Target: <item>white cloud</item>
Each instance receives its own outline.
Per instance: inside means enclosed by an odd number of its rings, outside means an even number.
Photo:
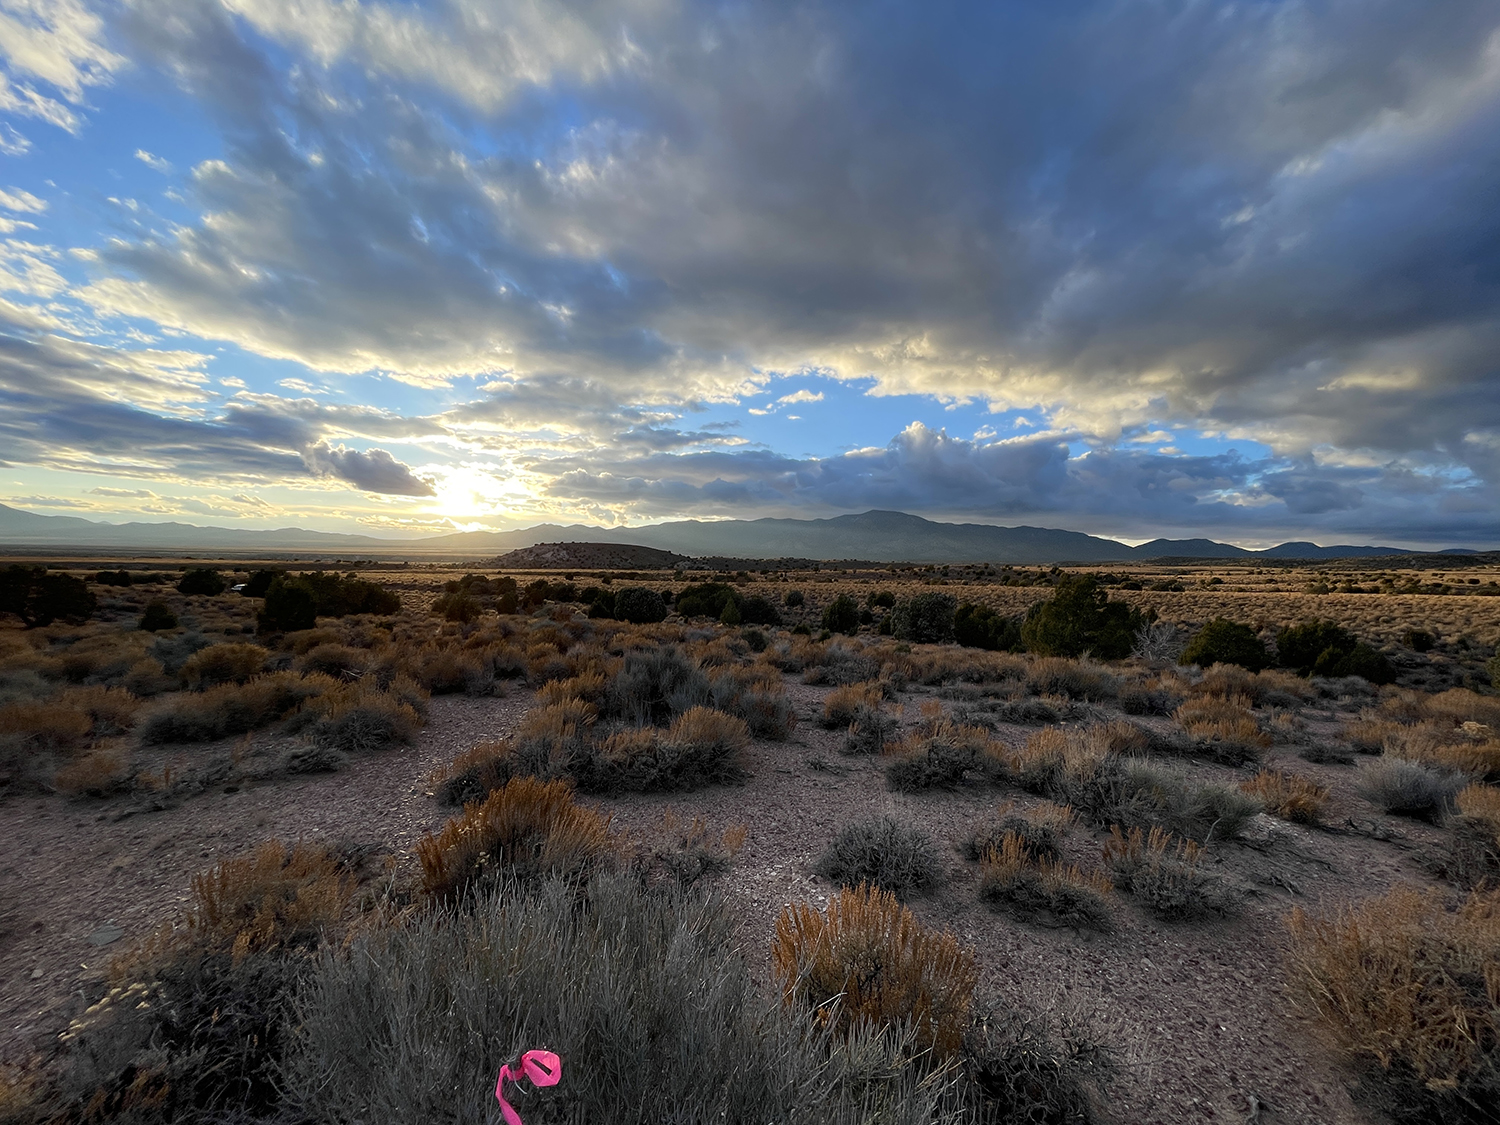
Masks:
[[[0,190],[0,207],[16,212],[42,213],[48,209],[48,202],[26,191],[13,187],[8,191]]]
[[[5,69],[0,75],[0,111],[34,117],[73,132],[81,122],[72,108],[82,105],[86,88],[109,82],[111,75],[125,64],[125,59],[104,46],[104,21],[79,0],[0,0],[0,53]],[[40,82],[53,88],[62,100],[39,92],[32,83]]]
[[[143,149],[137,149],[134,154],[135,158],[159,173],[167,174],[172,171],[172,164],[164,158],[155,155]]]
[[[814,393],[806,389],[800,389],[796,392],[777,398],[777,403],[788,404],[819,402],[824,401],[824,392]]]

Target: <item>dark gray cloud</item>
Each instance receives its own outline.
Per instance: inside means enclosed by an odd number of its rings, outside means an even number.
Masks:
[[[408,467],[395,459],[388,451],[377,448],[361,451],[319,443],[303,451],[303,458],[314,473],[342,479],[365,491],[392,495],[413,496],[431,496],[436,494],[430,482],[415,476]]]
[[[556,458],[533,462],[527,467],[548,481],[546,492],[553,497],[658,515],[760,511],[807,516],[875,508],[919,511],[1005,523],[1035,523],[1060,517],[1069,527],[1116,532],[1123,526],[1149,527],[1171,534],[1219,533],[1285,540],[1303,533],[1311,514],[1325,533],[1417,543],[1490,544],[1500,508],[1491,491],[1475,483],[1462,487],[1424,475],[1378,467],[1332,470],[1282,460],[1251,460],[1238,455],[1184,456],[1105,448],[1072,454],[1067,441],[1053,435],[997,443],[965,440],[915,424],[881,447],[855,451],[838,458],[800,459],[762,450],[620,457]]]
[[[0,313],[0,462],[137,478],[193,482],[248,480],[260,482],[335,477],[364,490],[410,496],[432,494],[431,486],[381,448],[362,452],[328,445],[330,437],[412,438],[441,432],[433,422],[400,418],[372,408],[247,395],[221,405],[208,400],[200,368],[204,358],[193,354],[100,347],[63,336],[36,332],[24,318],[17,324]],[[97,488],[99,495],[140,496],[140,490]]]

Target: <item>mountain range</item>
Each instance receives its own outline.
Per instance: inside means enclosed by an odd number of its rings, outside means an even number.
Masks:
[[[824,519],[689,520],[634,527],[541,524],[516,531],[454,533],[422,538],[394,539],[287,528],[271,530],[244,530],[170,522],[113,524],[74,517],[42,515],[0,504],[0,544],[7,548],[44,547],[78,550],[307,552],[485,557],[541,543],[572,541],[640,545],[697,557],[856,559],[887,562],[1100,563],[1169,558],[1323,559],[1413,554],[1402,548],[1361,545],[1322,546],[1309,542],[1289,542],[1259,552],[1205,539],[1159,539],[1134,547],[1105,538],[1060,529],[943,523],[900,512],[873,511]]]

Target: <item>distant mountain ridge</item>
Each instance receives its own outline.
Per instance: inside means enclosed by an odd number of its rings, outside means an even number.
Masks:
[[[129,523],[117,525],[68,516],[41,515],[0,504],[0,545],[82,549],[361,552],[494,556],[540,544],[562,542],[635,545],[692,557],[862,559],[892,562],[1099,563],[1139,561],[1158,558],[1249,559],[1323,559],[1414,554],[1403,548],[1361,545],[1319,546],[1309,542],[1291,542],[1258,552],[1206,539],[1154,540],[1136,547],[1079,532],[1035,527],[941,523],[905,513],[875,510],[823,519],[687,520],[647,526],[611,528],[547,524],[506,532],[462,532],[416,539],[391,539],[299,529],[246,530],[175,523]]]

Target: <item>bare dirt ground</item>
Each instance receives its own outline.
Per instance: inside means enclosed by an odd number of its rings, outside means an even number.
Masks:
[[[1114,906],[1117,930],[1108,935],[1038,928],[993,912],[977,900],[978,870],[956,847],[981,816],[1012,797],[1024,808],[1033,798],[984,786],[915,796],[889,791],[878,759],[841,757],[842,732],[824,731],[811,722],[827,690],[787,679],[787,688],[803,720],[787,743],[754,742],[747,784],[684,794],[585,799],[612,813],[616,828],[643,845],[662,836],[664,811],[704,816],[715,829],[745,824],[747,843],[716,886],[736,904],[744,952],[765,980],[774,921],[785,904],[825,900],[831,888],[811,870],[840,826],[885,811],[927,830],[944,851],[946,878],[941,888],[909,903],[923,922],[950,930],[977,949],[983,970],[980,992],[1049,1004],[1062,992],[1105,1027],[1125,1062],[1105,1115],[1118,1123],[1244,1122],[1254,1099],[1268,1108],[1261,1121],[1366,1125],[1375,1121],[1350,1100],[1347,1073],[1289,1006],[1284,981],[1285,917],[1294,904],[1316,912],[1383,892],[1396,883],[1431,884],[1420,859],[1440,831],[1382,815],[1354,793],[1354,767],[1308,764],[1282,749],[1283,764],[1332,788],[1325,830],[1261,818],[1247,841],[1215,847],[1212,861],[1249,895],[1240,915],[1213,923],[1162,924],[1121,896]],[[239,744],[174,747],[153,766],[240,757],[239,769],[224,783],[168,802],[140,794],[99,801],[69,801],[55,795],[12,797],[0,806],[6,840],[0,885],[0,1060],[21,1062],[52,1050],[68,1019],[92,999],[108,959],[176,913],[187,898],[189,875],[274,837],[374,848],[402,870],[413,869],[412,846],[450,814],[430,797],[427,776],[473,743],[509,732],[528,707],[533,694],[521,688],[502,698],[436,697],[425,729],[411,748],[360,759],[336,775],[256,780],[257,763],[274,761],[287,742],[267,734]],[[1097,868],[1101,836],[1080,827],[1069,839],[1069,859]],[[1331,738],[1342,719],[1322,706],[1303,709],[1311,737]],[[908,726],[933,692],[915,687],[900,698]],[[1201,779],[1236,780],[1253,773],[1193,764]],[[998,736],[1020,742],[1035,728],[1006,727]]]

